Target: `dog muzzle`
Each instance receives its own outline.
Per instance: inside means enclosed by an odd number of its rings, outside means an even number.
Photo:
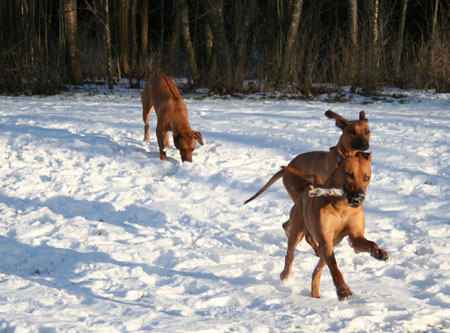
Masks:
[[[356,208],[360,206],[364,200],[365,198],[365,193],[362,191],[347,192],[344,190],[349,204],[351,207]]]
[[[351,143],[352,148],[356,150],[364,151],[368,149],[369,149],[369,143],[367,140],[363,139],[359,139],[354,141]]]

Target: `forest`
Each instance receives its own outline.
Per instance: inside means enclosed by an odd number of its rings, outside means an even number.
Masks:
[[[128,79],[130,87],[136,87],[152,73],[164,72],[174,77],[187,78],[184,89],[208,88],[211,93],[223,94],[279,91],[310,97],[326,87],[348,86],[361,93],[373,94],[386,85],[409,89],[433,89],[437,92],[450,92],[450,3],[443,0],[207,0],[1,0],[0,5],[1,28],[0,33],[0,94],[52,94],[65,90],[68,86],[86,83],[107,83],[111,90],[120,79]]]

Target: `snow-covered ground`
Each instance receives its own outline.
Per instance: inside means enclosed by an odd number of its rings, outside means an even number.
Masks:
[[[144,143],[139,91],[121,90],[113,95],[83,91],[50,97],[0,97],[0,332],[21,332],[151,331],[160,332],[296,332],[327,331],[354,332],[450,332],[450,94],[438,95],[426,92],[400,92],[401,96],[372,99],[354,96],[348,103],[332,103],[323,98],[316,101],[264,99],[253,96],[243,99],[202,99],[186,95],[191,127],[202,132],[205,143],[194,151],[194,163],[181,164],[176,148],[167,149],[169,162],[160,162],[154,129],[157,117],[151,116],[151,143]],[[293,277],[287,284],[279,281],[287,244],[281,225],[286,219],[292,204],[280,181],[252,203],[242,206],[272,175],[299,153],[314,150],[326,150],[337,143],[341,131],[322,114],[330,108],[348,119],[357,119],[359,110],[365,110],[371,127],[372,180],[365,203],[367,237],[389,252],[390,261],[380,262],[365,254],[355,254],[346,241],[335,249],[338,265],[356,297],[348,302],[338,302],[328,269],[323,272],[320,299],[309,298],[312,271],[318,260],[304,240],[297,249]]]

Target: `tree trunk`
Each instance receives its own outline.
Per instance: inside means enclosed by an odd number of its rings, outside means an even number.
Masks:
[[[181,25],[181,33],[184,41],[186,54],[188,59],[190,72],[193,79],[194,85],[197,84],[200,78],[197,65],[195,53],[192,43],[191,39],[189,23],[189,14],[187,0],[179,0],[179,5]]]
[[[248,53],[248,36],[251,23],[253,22],[254,14],[256,7],[256,0],[249,0],[244,2],[243,6],[241,8],[240,12],[243,13],[242,21],[237,33],[238,38],[237,43],[237,63],[235,67],[234,80],[234,87],[239,90],[242,88],[243,82],[245,75],[246,65]]]
[[[373,45],[376,45],[378,41],[378,25],[379,7],[379,0],[374,0],[373,15],[372,35],[372,41]]]
[[[177,64],[179,63],[178,58],[179,51],[180,29],[179,9],[177,5],[170,17],[171,27],[172,27],[171,31],[167,45],[167,53],[169,56],[167,67],[169,68],[169,72],[178,72]]]
[[[356,73],[356,64],[355,53],[357,49],[358,43],[358,36],[357,13],[357,0],[348,0],[348,10],[349,30],[350,36],[349,65],[349,74],[350,84],[354,84]]]
[[[132,0],[131,15],[131,39],[132,37],[131,45],[131,52],[129,80],[130,84],[130,88],[139,88],[140,78],[142,77],[142,73],[139,71],[137,57],[138,53],[137,36],[137,27],[136,23],[137,9],[137,0]]]
[[[291,19],[288,31],[284,49],[282,57],[280,73],[279,78],[277,84],[277,89],[284,89],[289,79],[289,72],[292,66],[294,56],[293,47],[294,43],[297,38],[299,25],[301,20],[303,0],[294,0],[292,7],[292,12]]]
[[[350,30],[350,38],[352,45],[352,47],[356,47],[358,43],[358,34],[357,13],[358,9],[357,4],[357,0],[348,0],[348,15]]]
[[[210,25],[206,23],[204,28],[205,50],[205,54],[206,72],[205,74],[207,82],[212,82],[216,76],[217,66],[217,57],[215,56],[213,48],[214,44],[214,40],[211,29]]]
[[[107,73],[108,85],[109,89],[113,90],[114,86],[114,77],[113,66],[112,49],[111,36],[110,23],[109,4],[109,0],[104,0],[104,21],[105,39],[104,37],[105,45],[104,49],[105,51],[105,57],[107,65]]]
[[[64,0],[64,15],[66,23],[66,30],[68,45],[68,53],[72,71],[73,81],[76,84],[81,84],[83,80],[82,68],[81,59],[81,55],[78,38],[77,15],[77,0]]]
[[[395,73],[397,78],[400,72],[400,67],[401,57],[403,49],[403,39],[405,27],[407,8],[408,0],[403,0],[402,2],[402,6],[401,17],[398,32],[397,43],[397,47],[395,53],[395,65],[394,63]]]
[[[128,76],[130,67],[129,63],[129,59],[128,30],[129,32],[128,25],[128,20],[129,0],[120,0],[119,21],[119,30],[120,38],[119,42],[120,46],[120,67],[123,73]]]
[[[432,42],[434,42],[436,38],[437,17],[439,4],[439,0],[434,0],[434,4],[432,21],[431,34],[431,38]]]
[[[214,38],[214,47],[217,59],[218,76],[213,83],[213,86],[220,89],[222,93],[226,93],[232,86],[232,65],[230,47],[227,38],[227,34],[225,27],[223,13],[223,0],[205,0],[206,11],[208,12],[208,19]]]
[[[148,18],[148,11],[149,7],[148,4],[148,0],[143,0],[142,2],[141,19],[141,43],[140,47],[141,55],[141,60],[144,64],[147,60],[148,44],[148,29],[149,25]]]

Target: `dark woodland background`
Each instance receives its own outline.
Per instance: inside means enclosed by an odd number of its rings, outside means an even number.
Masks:
[[[272,91],[285,91],[308,97],[317,92],[318,83],[328,83],[334,86],[349,86],[369,94],[386,85],[404,88],[434,89],[438,92],[450,92],[450,0],[163,0],[0,0],[0,94],[52,94],[63,90],[69,85],[90,82],[107,82],[111,90],[117,80],[128,78],[131,88],[154,72],[165,72],[171,76],[189,78],[185,89],[203,87],[220,94],[239,92]]]

